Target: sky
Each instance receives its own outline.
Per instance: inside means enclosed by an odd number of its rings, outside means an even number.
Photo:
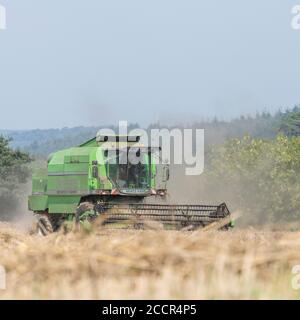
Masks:
[[[62,0],[43,1],[33,0],[0,0],[0,4],[6,7],[7,29],[0,32],[0,129],[13,129],[56,128],[78,126],[91,126],[115,124],[120,120],[140,123],[143,127],[158,120],[162,123],[187,122],[212,118],[229,119],[241,115],[254,114],[258,111],[274,112],[280,108],[292,107],[300,102],[300,31],[291,29],[291,10],[294,5],[300,4],[300,0],[213,0]]]

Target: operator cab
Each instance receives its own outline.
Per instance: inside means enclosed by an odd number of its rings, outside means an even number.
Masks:
[[[159,148],[146,147],[140,143],[140,136],[114,136],[104,135],[96,138],[103,149],[105,161],[105,166],[107,177],[110,181],[115,189],[121,194],[126,195],[136,195],[145,196],[153,194],[156,194],[156,190],[159,185],[157,180],[158,176],[159,166],[157,159],[159,159]],[[159,189],[167,189],[165,187]]]

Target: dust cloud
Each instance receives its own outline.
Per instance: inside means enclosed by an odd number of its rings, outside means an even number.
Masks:
[[[31,182],[27,182],[26,184],[21,184],[17,189],[10,193],[4,192],[0,193],[0,222],[7,222],[17,228],[21,230],[26,231],[30,229],[34,221],[34,217],[32,213],[28,209],[27,205],[28,201],[28,196],[31,192]]]

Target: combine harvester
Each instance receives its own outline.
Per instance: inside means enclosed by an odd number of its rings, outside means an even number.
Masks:
[[[169,178],[169,166],[155,161],[159,155],[159,148],[145,147],[139,143],[140,136],[116,136],[102,135],[94,138],[77,147],[70,148],[50,155],[48,161],[47,172],[34,174],[32,184],[32,193],[29,197],[29,210],[34,211],[37,216],[37,232],[43,235],[47,235],[58,230],[65,221],[75,221],[78,225],[90,223],[98,217],[102,225],[127,226],[132,225],[137,228],[141,228],[148,223],[158,223],[168,228],[185,229],[206,228],[213,224],[217,224],[218,229],[227,229],[231,224],[230,213],[225,203],[216,206],[206,205],[183,205],[153,204],[145,202],[148,197],[155,197],[163,200],[167,194],[167,182]],[[130,158],[131,151],[143,159],[142,163],[134,164],[124,160]]]

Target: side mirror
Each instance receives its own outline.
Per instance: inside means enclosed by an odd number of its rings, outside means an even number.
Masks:
[[[170,176],[169,166],[165,166],[163,169],[163,181],[166,182],[169,180]]]
[[[93,165],[92,168],[92,177],[94,178],[98,178],[98,166],[97,165]]]

